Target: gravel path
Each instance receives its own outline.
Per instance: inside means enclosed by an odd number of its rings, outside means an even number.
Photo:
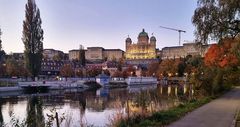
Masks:
[[[221,97],[215,100],[214,100],[207,104],[191,112],[185,116],[181,119],[167,126],[170,127],[230,127],[232,126],[235,115],[236,112],[239,107],[240,109],[240,87],[237,87],[232,90]]]

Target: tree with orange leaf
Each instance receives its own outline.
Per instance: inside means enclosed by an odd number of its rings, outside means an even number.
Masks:
[[[236,46],[236,45],[240,43],[237,39],[233,39],[227,38],[225,39],[223,39],[219,44],[215,44],[211,45],[211,46],[208,50],[208,51],[205,55],[204,61],[205,65],[210,67],[212,66],[223,67],[221,68],[232,66],[237,66],[239,63],[239,59],[238,59],[236,54],[232,51],[235,51],[233,50]]]
[[[74,70],[73,70],[71,65],[69,64],[65,64],[60,70],[60,75],[64,77],[70,77],[74,76]]]

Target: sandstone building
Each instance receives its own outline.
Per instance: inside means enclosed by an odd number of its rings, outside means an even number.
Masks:
[[[128,59],[155,59],[156,57],[156,39],[153,35],[149,40],[148,32],[147,34],[143,28],[142,32],[140,32],[138,36],[138,40],[137,43],[133,43],[130,37],[128,37],[125,41],[126,45],[126,49],[125,58]]]
[[[120,60],[118,59],[123,58],[124,54],[124,51],[123,51],[120,49],[105,49],[104,52],[103,57],[104,55],[104,59],[109,60]]]
[[[80,50],[78,49],[72,49],[74,50],[70,50],[68,54],[69,54],[69,60],[72,60],[70,61],[75,60],[80,60]]]
[[[44,49],[43,52],[43,57],[44,59],[48,59],[52,60],[58,58],[58,57],[62,57],[63,59],[64,55],[63,51],[52,49]]]
[[[118,59],[123,58],[124,53],[125,52],[120,49],[105,49],[101,47],[88,47],[86,51],[85,52],[85,56],[86,60],[92,62],[90,61],[94,62],[98,61],[111,60],[115,59],[116,60],[120,60]]]
[[[100,47],[87,47],[87,51],[85,52],[85,56],[86,60],[91,61],[99,61],[103,60],[104,56],[103,55],[104,48]]]
[[[161,58],[164,59],[166,59],[181,58],[179,57],[184,58],[189,55],[194,56],[199,55],[203,57],[205,56],[203,55],[205,55],[207,51],[210,46],[211,45],[205,45],[199,46],[195,44],[197,43],[184,43],[183,46],[166,47],[162,48],[161,54]]]

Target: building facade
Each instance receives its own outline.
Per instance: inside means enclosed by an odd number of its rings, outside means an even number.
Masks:
[[[105,48],[99,47],[88,47],[86,52],[85,53],[85,57],[87,61],[102,61],[104,57],[103,53],[104,49]]]
[[[60,60],[64,58],[64,52],[59,50],[51,49],[44,49],[43,52],[43,58],[46,59],[52,60],[55,59]]]
[[[147,34],[143,28],[143,31],[139,33],[138,38],[138,39],[137,43],[133,43],[130,37],[128,37],[125,41],[126,45],[126,49],[125,58],[128,59],[155,59],[156,57],[156,39],[153,35],[149,40],[148,32]]]
[[[110,60],[114,60],[112,59],[118,60],[124,56],[124,51],[123,51],[120,49],[105,49],[101,47],[88,47],[86,51],[85,52],[85,57],[87,61],[93,61],[91,62]]]
[[[121,59],[124,55],[124,51],[123,51],[120,49],[105,49],[103,55],[104,55],[104,59],[106,59],[111,61],[112,60],[117,60]]]
[[[57,61],[55,60],[43,60],[41,64],[41,68],[40,75],[59,75],[60,73],[61,68],[66,64],[71,65],[72,69],[74,69],[76,71],[78,69],[83,67],[79,62],[66,60]]]
[[[72,49],[74,50],[70,50],[68,54],[69,55],[69,59],[70,61],[75,60],[80,60],[80,55],[81,57],[80,52],[80,50],[76,49]]]
[[[194,56],[199,55],[203,57],[205,56],[203,55],[205,55],[207,51],[210,46],[211,45],[205,45],[199,46],[195,43],[187,43],[183,44],[183,46],[168,47],[164,47],[161,52],[161,58],[164,59],[169,59],[180,58],[184,58],[189,55]]]

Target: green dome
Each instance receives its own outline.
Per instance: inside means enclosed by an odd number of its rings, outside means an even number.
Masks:
[[[143,31],[139,33],[138,37],[148,37],[148,32],[147,34],[143,28]]]
[[[156,42],[156,40],[155,36],[152,36],[150,39],[151,42],[154,41]]]

